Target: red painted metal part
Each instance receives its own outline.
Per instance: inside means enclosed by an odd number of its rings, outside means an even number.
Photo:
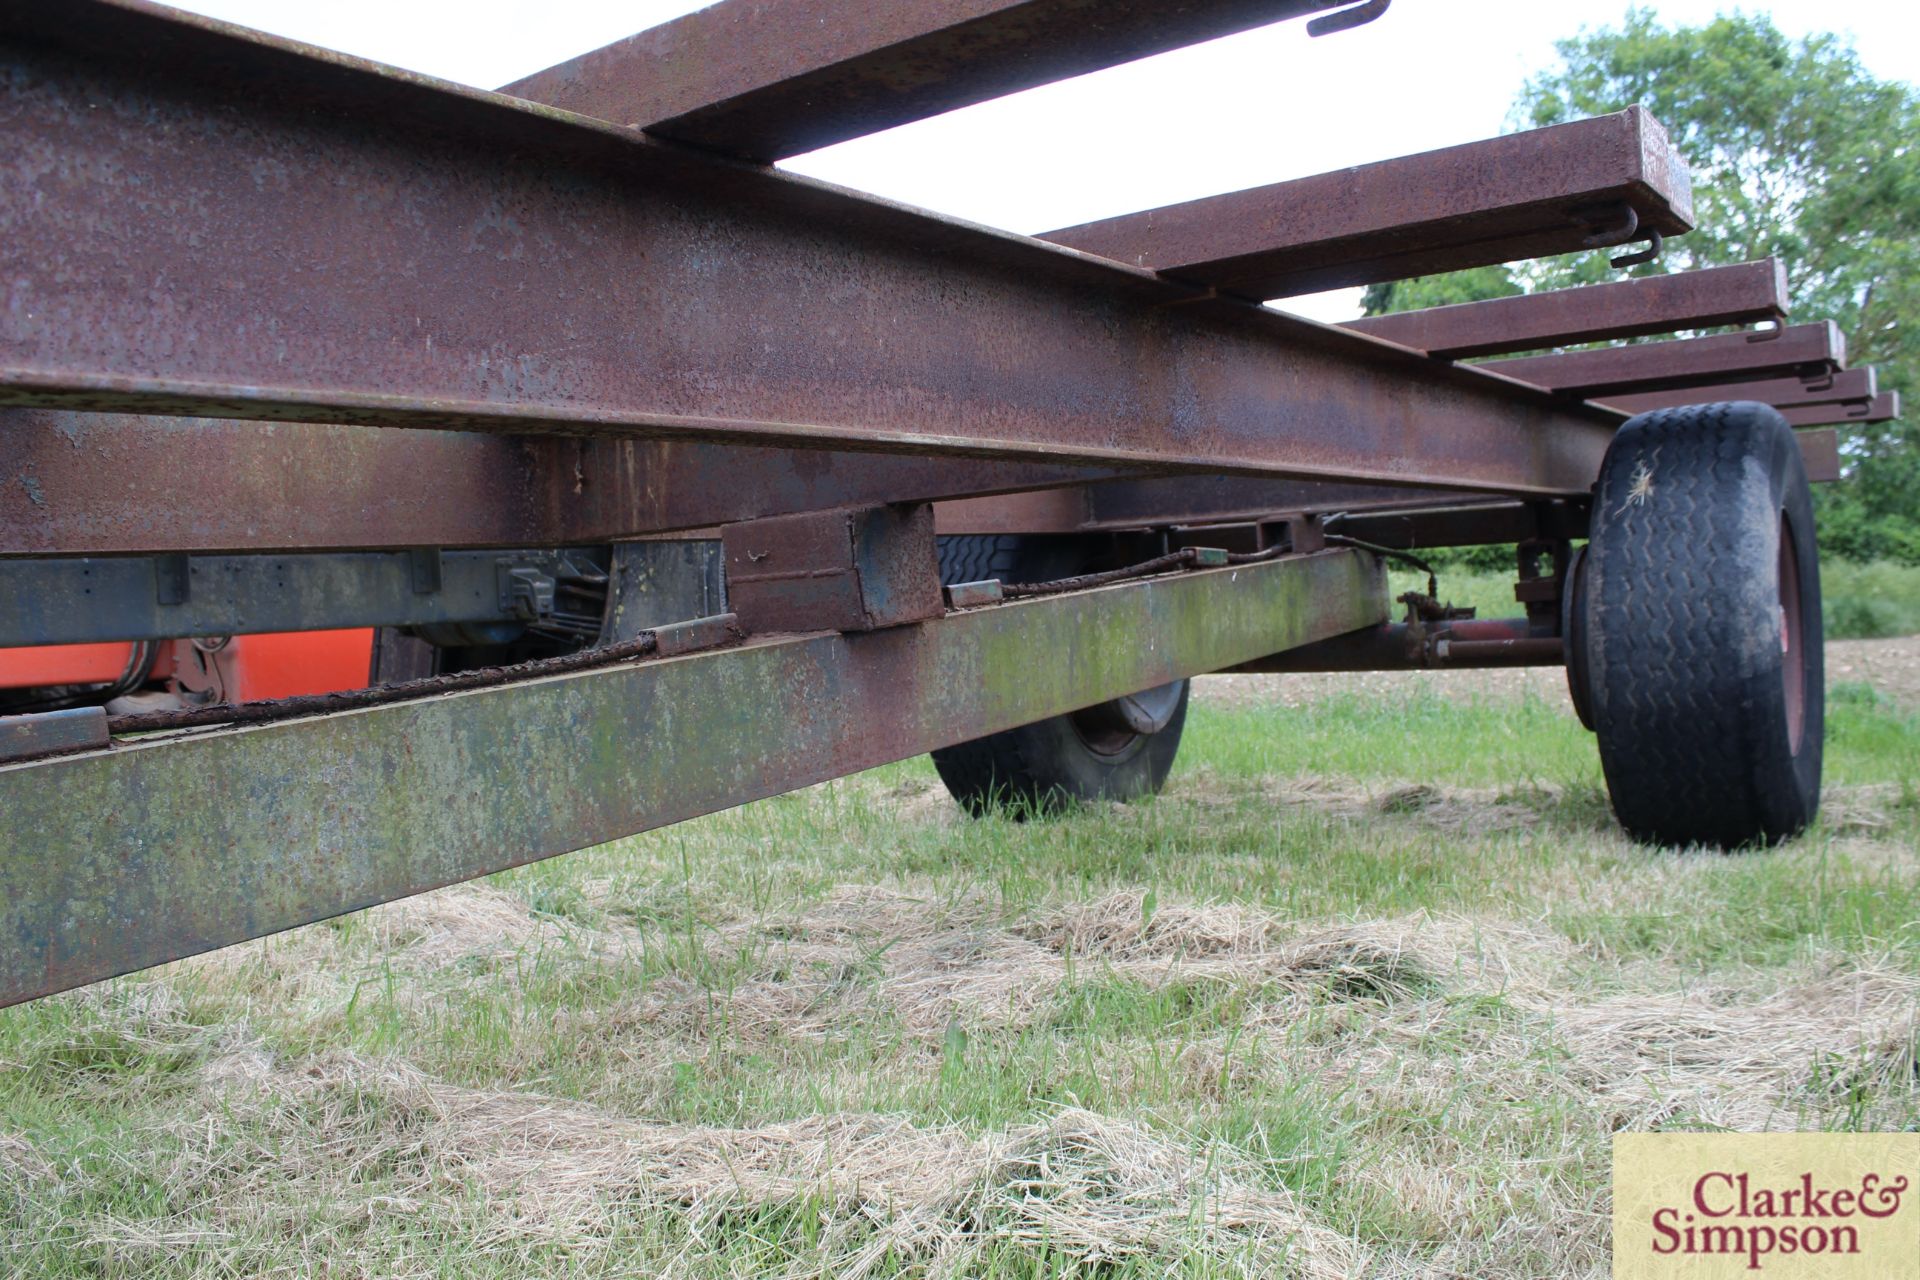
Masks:
[[[0,260],[17,303],[0,316],[0,399],[81,408],[482,429],[632,433],[740,444],[851,448],[1545,492],[1578,491],[1590,482],[1616,419],[1330,328],[1227,302],[1189,304],[1189,290],[1121,267],[650,141],[634,133],[340,59],[327,61],[130,4],[94,2],[13,8],[1,153],[14,172],[0,187]],[[167,268],[164,295],[125,289],[130,255]],[[170,140],[162,164],[152,145],[157,129]]]
[[[1779,524],[1778,539],[1777,575],[1781,624],[1780,645],[1782,653],[1781,678],[1784,697],[1788,747],[1793,754],[1799,754],[1804,736],[1809,679],[1796,542],[1791,524],[1783,512]],[[1814,668],[1816,673],[1823,671],[1816,661]]]
[[[225,702],[245,702],[362,688],[368,681],[374,631],[368,628],[287,633],[272,633],[235,637],[211,655],[184,641],[175,643],[174,676],[187,688],[212,690]]]
[[[1542,350],[1558,346],[1673,333],[1682,330],[1785,321],[1789,306],[1784,263],[1771,258],[1754,262],[1391,314],[1345,322],[1343,327],[1452,359]]]
[[[236,637],[211,654],[197,649],[184,639],[156,655],[148,678],[177,677],[190,688],[215,690],[231,701],[272,698],[361,687],[367,683],[373,631],[361,629],[266,634]],[[0,689],[112,684],[126,672],[134,647],[124,642],[11,648],[0,648]]]
[[[1615,114],[1179,204],[1045,233],[1042,239],[1245,298],[1275,298],[1578,250],[1599,224],[1630,207],[1640,232],[1681,233],[1692,225],[1689,178],[1658,123],[1637,107]]]
[[[1845,365],[1845,340],[1837,326],[1830,321],[1789,326],[1776,332],[1732,334],[1482,362],[1477,367],[1563,393],[1589,399],[1679,389],[1707,388],[1717,383],[1736,383],[1777,376],[1816,377],[1838,372]]]
[[[132,654],[132,645],[125,643],[98,643],[0,649],[0,690],[76,684],[108,684],[119,679],[127,670]]]
[[[1350,0],[1185,0],[1156,4],[1114,4],[1109,0],[894,0],[856,7],[837,0],[726,0],[505,86],[502,92],[742,157],[773,161],[1003,95],[1220,36],[1342,5]]]

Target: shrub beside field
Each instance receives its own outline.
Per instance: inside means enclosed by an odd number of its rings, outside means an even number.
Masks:
[[[951,1275],[955,1277],[1605,1275],[1609,1135],[1619,1128],[1920,1126],[1913,1015],[1920,986],[1920,715],[1861,683],[1834,689],[1825,818],[1787,849],[1739,857],[1634,848],[1610,825],[1591,744],[1549,682],[1478,685],[1453,675],[1421,684],[1255,677],[1204,681],[1170,790],[1158,802],[1031,823],[960,818],[921,759],[0,1014],[0,1245],[14,1274],[41,1276]]]

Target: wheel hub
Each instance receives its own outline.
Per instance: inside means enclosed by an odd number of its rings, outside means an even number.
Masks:
[[[1806,711],[1806,668],[1799,573],[1790,526],[1784,513],[1781,517],[1779,539],[1779,608],[1781,616],[1780,642],[1782,654],[1781,670],[1790,753],[1797,756],[1800,752],[1805,733]]]
[[[1070,720],[1076,732],[1089,748],[1103,755],[1114,755],[1129,749],[1137,740],[1165,729],[1178,709],[1184,681],[1175,681],[1161,686],[1131,694],[1072,713]]]

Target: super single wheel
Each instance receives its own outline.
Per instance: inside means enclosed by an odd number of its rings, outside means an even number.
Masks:
[[[1053,812],[1069,801],[1128,800],[1159,791],[1177,754],[1188,701],[1189,681],[1181,680],[1085,709],[934,751],[931,757],[942,780],[956,800],[975,816],[999,809],[1018,815]],[[991,578],[1014,582],[1044,581],[1092,569],[1088,549],[1078,539],[969,534],[940,539],[942,578],[947,584]],[[1050,661],[1050,655],[1036,654],[1035,661]]]
[[[1650,843],[1731,848],[1779,842],[1803,831],[1817,813],[1823,741],[1824,676],[1819,574],[1808,480],[1793,431],[1773,407],[1741,402],[1669,408],[1631,418],[1611,443],[1596,487],[1590,533],[1567,613],[1569,669],[1594,731],[1614,811],[1630,835]]]

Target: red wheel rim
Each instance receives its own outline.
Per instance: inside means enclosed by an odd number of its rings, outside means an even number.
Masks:
[[[1783,512],[1780,524],[1778,581],[1781,618],[1780,641],[1782,654],[1781,670],[1790,750],[1793,755],[1799,755],[1804,735],[1806,696],[1806,665],[1799,574],[1791,526]]]

